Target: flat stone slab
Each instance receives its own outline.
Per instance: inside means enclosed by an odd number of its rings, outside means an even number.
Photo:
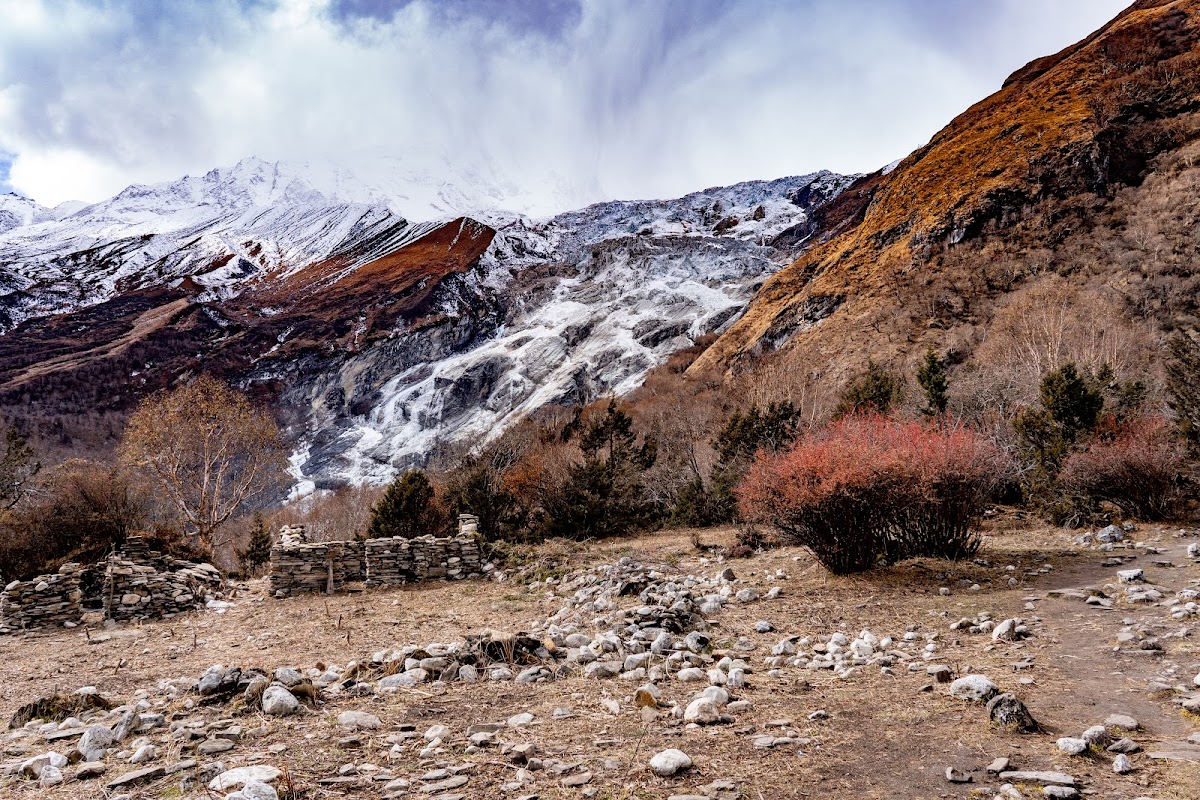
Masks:
[[[41,737],[46,741],[50,742],[79,737],[87,730],[87,726],[54,731]]]
[[[1163,743],[1159,746],[1164,749],[1148,752],[1147,756],[1153,759],[1183,761],[1200,763],[1200,745],[1184,743]]]
[[[164,766],[155,766],[132,771],[119,776],[108,782],[107,787],[111,789],[129,787],[144,782],[156,779],[163,776],[166,771]]]
[[[250,765],[228,770],[218,775],[210,781],[209,788],[215,791],[225,791],[239,787],[252,780],[269,783],[278,779],[282,773],[279,769],[269,765]]]
[[[1064,773],[1045,771],[1007,771],[1000,773],[999,778],[1005,782],[1031,783],[1074,787],[1077,781],[1071,776]]]

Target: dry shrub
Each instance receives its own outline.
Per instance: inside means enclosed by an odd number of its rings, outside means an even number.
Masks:
[[[304,524],[308,540],[315,542],[348,541],[364,535],[370,521],[371,509],[382,494],[383,487],[368,485],[356,486],[345,486],[330,490],[319,491],[290,503],[267,519],[268,528],[273,531],[286,524]],[[248,541],[249,527],[245,532],[246,541],[238,541],[243,548]]]
[[[975,353],[975,361],[980,367],[978,374],[958,388],[970,396],[963,401],[971,417],[994,410],[1006,415],[1019,406],[1035,403],[1038,384],[1043,375],[1065,363],[1075,363],[1085,374],[1096,375],[1108,368],[1118,380],[1146,379],[1152,350],[1148,333],[1127,321],[1125,306],[1112,293],[1098,290],[1082,291],[1057,275],[1049,274],[1023,290],[1013,293],[997,312],[986,338]]]
[[[1092,511],[1102,502],[1111,503],[1127,515],[1144,520],[1170,519],[1182,509],[1185,483],[1182,469],[1187,457],[1186,451],[1168,420],[1159,415],[1131,420],[1119,426],[1111,435],[1099,437],[1083,449],[1076,450],[1065,461],[1059,476],[1059,486],[1081,513]]]
[[[0,523],[0,572],[6,580],[52,571],[67,560],[94,560],[125,540],[128,534],[143,527],[149,518],[148,498],[120,472],[109,466],[81,460],[70,460],[44,473],[28,497],[5,515]]]
[[[1009,461],[990,439],[972,430],[945,422],[923,423],[891,419],[877,415],[853,416],[839,420],[800,439],[792,449],[777,455],[761,453],[737,492],[745,518],[770,523],[812,550],[825,567],[838,575],[862,570],[916,555],[955,558],[972,556],[980,543],[973,530],[991,493],[1010,472]]]

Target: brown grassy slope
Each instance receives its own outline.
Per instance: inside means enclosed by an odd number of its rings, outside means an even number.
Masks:
[[[967,110],[887,176],[869,176],[863,186],[872,196],[860,223],[809,251],[767,283],[755,298],[746,315],[693,365],[693,373],[732,366],[778,350],[785,361],[810,372],[839,378],[860,368],[867,359],[899,363],[930,344],[963,357],[985,336],[996,305],[1006,294],[1021,290],[1047,268],[1071,276],[1080,258],[1055,263],[1059,250],[1087,248],[1085,238],[1102,219],[1120,233],[1128,220],[1112,218],[1109,208],[1125,187],[1138,187],[1170,156],[1197,138],[1200,128],[1200,0],[1138,2],[1085,41],[1019,69],[998,92]],[[1165,315],[1175,324],[1188,324],[1189,306],[1167,309],[1146,322],[1148,330],[1163,324]],[[1015,264],[1001,281],[980,273],[994,262],[997,247]],[[1124,286],[1119,268],[1104,263],[1109,285]],[[1186,278],[1196,259],[1176,270]],[[1180,222],[1186,230],[1194,215]]]

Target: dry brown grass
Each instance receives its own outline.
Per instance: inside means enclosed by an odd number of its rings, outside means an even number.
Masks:
[[[1073,735],[1112,712],[1126,711],[1145,720],[1150,731],[1139,739],[1180,738],[1196,726],[1145,693],[1145,673],[1158,668],[1144,660],[1120,660],[1110,652],[1116,615],[1061,601],[1040,601],[1036,637],[1019,647],[989,649],[989,638],[950,631],[947,622],[987,610],[997,618],[1035,615],[1022,609],[1025,595],[1096,580],[1113,572],[1097,565],[1103,554],[1075,549],[1061,530],[1004,528],[997,524],[980,554],[991,565],[920,560],[862,576],[830,577],[802,550],[786,547],[729,562],[742,581],[764,589],[776,584],[786,588],[780,600],[732,606],[714,618],[714,648],[719,652],[745,636],[755,642],[754,665],[785,635],[827,634],[839,629],[898,635],[910,624],[941,635],[942,660],[959,672],[974,668],[1020,694],[1050,733],[1020,737],[991,727],[982,708],[952,700],[943,689],[921,693],[926,676],[899,668],[889,677],[872,670],[843,681],[826,672],[787,669],[775,680],[759,668],[743,695],[755,706],[732,725],[689,730],[664,720],[644,724],[631,700],[634,684],[573,678],[534,687],[489,682],[414,690],[389,697],[344,699],[272,725],[271,732],[221,757],[231,767],[279,742],[290,749],[270,762],[288,765],[291,780],[310,798],[343,796],[315,782],[348,762],[386,764],[386,733],[400,723],[449,724],[460,737],[468,725],[531,710],[538,723],[515,734],[537,743],[545,756],[579,762],[592,772],[601,799],[665,798],[722,777],[741,780],[746,798],[901,798],[969,797],[973,786],[953,787],[941,776],[946,766],[980,769],[996,756],[1010,756],[1022,769],[1064,767],[1104,798],[1150,794],[1163,800],[1200,797],[1200,778],[1191,764],[1138,762],[1140,770],[1127,778],[1113,775],[1106,760],[1060,759],[1053,745],[1056,736]],[[63,631],[0,639],[0,654],[12,677],[0,685],[0,713],[7,715],[33,697],[90,683],[120,701],[164,678],[196,677],[212,662],[265,667],[343,663],[380,648],[447,640],[488,627],[520,628],[557,610],[560,604],[524,584],[469,581],[334,597],[312,596],[276,601],[254,583],[229,612],[90,633]],[[670,531],[633,539],[594,543],[552,543],[521,554],[531,574],[545,576],[626,556],[708,575],[725,565],[701,562],[688,531]],[[491,798],[516,770],[493,750],[463,757],[460,738],[447,762],[476,761],[467,795]],[[379,715],[385,730],[364,737],[361,751],[334,748],[336,713],[353,707]],[[656,779],[645,766],[651,753],[676,746],[693,756],[697,766],[679,779]],[[754,751],[751,738],[783,718],[809,743],[799,747]],[[56,789],[13,788],[12,797],[83,798],[97,795],[70,783]],[[579,797],[541,772],[535,792],[542,798]],[[1023,653],[1035,656],[1035,670],[1015,674],[1008,665]],[[434,765],[403,761],[393,766],[400,775],[418,775]],[[728,544],[733,530],[701,531],[703,543]],[[172,780],[148,787],[145,797],[171,796]],[[668,683],[666,697],[686,701],[693,689]],[[772,622],[779,632],[757,635],[752,627],[759,618]],[[621,703],[621,714],[613,717],[600,704],[605,697]],[[1027,579],[1025,573],[1048,562],[1055,567],[1049,574]],[[806,721],[817,708],[830,712],[828,721]],[[556,721],[556,707],[570,707],[576,716]],[[361,788],[347,796],[378,797],[378,789]],[[1018,588],[1006,585],[1010,573],[1022,579]],[[1036,678],[1031,687],[1017,684],[1025,674]],[[241,723],[251,727],[266,721],[252,716]],[[1175,656],[1196,659],[1194,650]]]

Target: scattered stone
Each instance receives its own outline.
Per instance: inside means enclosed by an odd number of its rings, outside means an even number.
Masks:
[[[1056,800],[1074,800],[1079,797],[1079,791],[1074,787],[1050,785],[1043,788],[1042,792],[1044,796]]]
[[[1141,747],[1138,743],[1131,739],[1124,737],[1118,740],[1107,747],[1108,752],[1127,754],[1133,754],[1141,751]]]
[[[998,725],[1019,733],[1033,733],[1039,729],[1039,725],[1023,702],[1011,693],[1004,693],[995,696],[988,701],[987,708],[990,719]]]
[[[693,763],[691,758],[681,750],[675,749],[668,749],[655,754],[650,760],[650,768],[661,777],[670,777],[683,770],[690,768]]]
[[[272,783],[278,779],[282,773],[279,769],[269,765],[250,765],[227,770],[220,773],[209,782],[208,787],[214,791],[226,791],[253,781],[264,783]]]
[[[1125,774],[1131,772],[1134,768],[1131,760],[1126,754],[1118,754],[1113,762],[1113,769],[1116,774]]]
[[[1088,744],[1083,738],[1063,737],[1057,740],[1056,744],[1059,750],[1070,755],[1078,755],[1087,750]]]
[[[286,688],[280,684],[271,684],[263,693],[261,701],[263,713],[272,716],[286,716],[296,713],[299,708],[299,700]]]
[[[991,774],[999,774],[1008,770],[1011,762],[1009,758],[999,757],[994,760],[986,767],[986,771]]]
[[[950,684],[950,694],[959,699],[972,702],[984,702],[993,697],[998,691],[998,686],[984,675],[972,674],[957,679]]]
[[[1000,779],[1011,783],[1042,784],[1073,787],[1077,784],[1074,777],[1064,773],[1049,771],[1009,771],[1000,773]]]
[[[165,773],[165,766],[153,766],[125,773],[112,780],[107,784],[107,788],[112,789],[128,788],[162,777]]]
[[[337,718],[337,724],[341,727],[353,729],[374,730],[382,727],[382,722],[376,715],[359,711],[344,711],[339,714]]]
[[[969,774],[952,767],[947,767],[945,771],[945,777],[948,782],[959,784],[973,782],[973,777]]]
[[[1112,714],[1105,718],[1104,724],[1109,727],[1114,727],[1126,731],[1136,731],[1141,727],[1139,721],[1130,716],[1121,714]]]

